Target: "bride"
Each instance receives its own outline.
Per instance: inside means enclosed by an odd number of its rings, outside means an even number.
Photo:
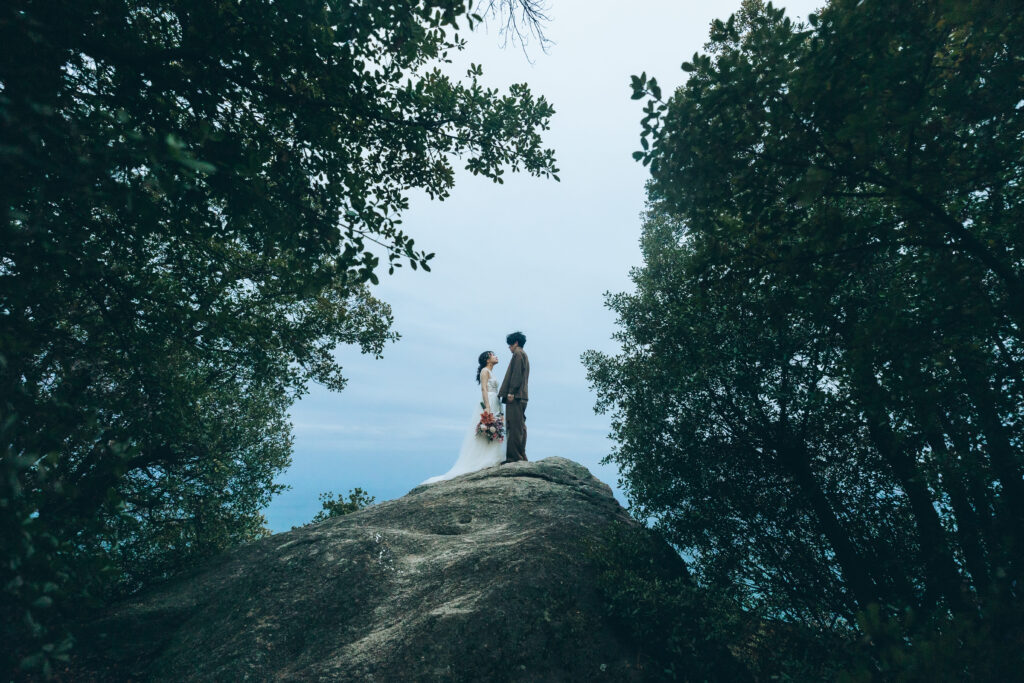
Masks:
[[[471,426],[465,437],[457,460],[451,469],[444,474],[429,478],[423,484],[441,481],[501,463],[505,458],[505,441],[490,441],[483,437],[477,435],[477,426],[480,422],[482,409],[497,416],[503,414],[503,407],[497,396],[498,382],[493,375],[493,368],[500,361],[492,351],[485,351],[479,355],[476,378],[481,388],[481,407],[474,410]]]

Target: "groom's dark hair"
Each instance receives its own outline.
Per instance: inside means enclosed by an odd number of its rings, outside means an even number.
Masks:
[[[511,346],[514,343],[518,343],[520,348],[524,347],[526,342],[526,336],[521,332],[517,331],[507,335],[506,340],[507,345]]]

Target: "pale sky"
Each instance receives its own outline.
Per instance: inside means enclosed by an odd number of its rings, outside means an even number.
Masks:
[[[316,386],[291,409],[295,438],[293,465],[279,480],[292,488],[276,498],[265,512],[270,528],[278,532],[309,521],[320,508],[318,493],[361,487],[381,501],[400,497],[426,478],[449,470],[470,427],[480,394],[474,379],[478,354],[492,349],[502,361],[496,371],[501,378],[510,354],[503,340],[509,331],[523,330],[531,365],[527,455],[531,461],[555,455],[578,461],[620,495],[616,467],[598,463],[611,449],[608,417],[595,415],[580,356],[587,348],[613,352],[614,315],[604,307],[604,292],[630,290],[629,269],[640,265],[639,238],[647,169],[630,158],[638,147],[642,101],[630,100],[629,76],[644,71],[657,78],[666,95],[685,80],[679,65],[703,47],[712,18],[726,19],[741,4],[736,1],[642,0],[628,4],[606,0],[551,0],[547,36],[554,41],[547,55],[528,45],[529,60],[517,46],[500,47],[495,26],[473,32],[451,73],[462,74],[470,62],[483,65],[483,85],[505,89],[512,83],[527,82],[535,95],[544,95],[557,110],[544,144],[555,149],[562,182],[506,173],[503,186],[469,175],[455,159],[456,181],[452,196],[442,203],[415,194],[403,225],[420,249],[436,252],[430,274],[405,268],[383,278],[373,293],[391,305],[401,340],[387,348],[381,361],[361,355],[355,347],[338,350],[349,384],[339,395]],[[793,18],[805,19],[822,1],[802,0],[782,4]]]

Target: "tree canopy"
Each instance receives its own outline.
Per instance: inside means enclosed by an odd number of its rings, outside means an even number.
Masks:
[[[289,462],[291,445],[286,409],[312,380],[340,390],[345,383],[335,349],[342,343],[376,355],[394,338],[390,308],[368,292],[384,265],[428,269],[431,256],[402,230],[401,217],[413,189],[443,200],[453,188],[455,159],[471,172],[501,182],[507,170],[558,178],[553,155],[540,141],[554,109],[521,83],[503,93],[484,86],[479,65],[457,80],[441,67],[465,43],[459,29],[480,20],[462,0],[377,3],[105,0],[90,3],[20,0],[0,8],[0,173],[0,405],[4,452],[0,472],[2,542],[0,632],[12,656],[41,648],[22,663],[47,668],[67,649],[50,627],[68,620],[67,606],[164,575],[188,559],[264,533],[259,511],[278,488],[273,479]]]
[[[313,518],[310,523],[317,523],[333,517],[341,516],[353,513],[372,505],[376,499],[359,487],[349,490],[347,499],[341,494],[336,495],[332,492],[325,492],[318,496],[322,508]]]
[[[1020,586],[1024,517],[1022,302],[1024,233],[1021,229],[1024,116],[1020,101],[1024,24],[1010,3],[834,1],[801,26],[779,9],[750,0],[736,16],[713,23],[707,49],[681,65],[690,78],[666,100],[647,74],[633,77],[634,99],[647,98],[637,159],[650,166],[649,205],[642,240],[644,265],[632,274],[637,291],[610,296],[609,305],[619,316],[620,355],[588,354],[585,359],[603,410],[611,411],[617,446],[610,459],[623,467],[625,488],[639,515],[652,517],[691,562],[695,577],[732,594],[738,605],[816,631],[866,635],[874,645],[863,666],[871,672],[911,671],[998,678],[1014,671],[1021,628]]]

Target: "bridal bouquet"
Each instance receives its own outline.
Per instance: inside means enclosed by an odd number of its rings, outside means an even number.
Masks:
[[[477,435],[486,439],[491,442],[497,441],[500,442],[504,440],[504,423],[502,414],[496,415],[485,410],[481,415],[480,421],[477,427]]]

